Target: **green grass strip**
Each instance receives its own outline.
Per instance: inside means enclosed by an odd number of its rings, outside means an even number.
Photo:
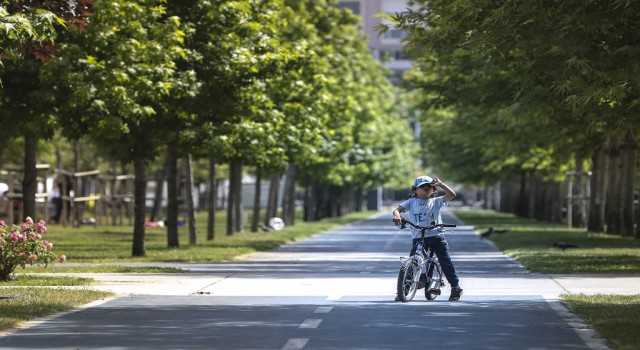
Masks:
[[[113,293],[84,289],[77,290],[73,289],[38,287],[23,288],[17,287],[4,287],[0,289],[0,329],[4,330],[18,326],[22,322],[49,315],[70,310],[78,306],[111,296]]]
[[[183,262],[188,263],[228,261],[245,254],[274,249],[283,244],[308,237],[335,227],[370,217],[376,213],[375,211],[362,211],[314,222],[305,222],[299,216],[293,224],[280,231],[264,232],[251,232],[247,229],[230,235],[225,235],[226,221],[223,213],[217,213],[215,240],[206,240],[207,213],[197,213],[197,245],[189,245],[187,227],[179,227],[180,248],[167,248],[167,235],[166,228],[154,227],[145,228],[146,257],[131,257],[133,230],[132,226],[81,226],[77,228],[66,226],[48,225],[47,239],[54,243],[55,254],[66,254],[68,263],[97,263],[114,265],[141,262],[151,263],[156,262]],[[44,272],[52,266],[45,268],[40,267]],[[56,267],[66,265],[52,264]]]
[[[465,224],[474,226],[478,232],[485,232],[490,226],[495,230],[508,230],[502,234],[492,234],[488,239],[492,240],[505,254],[516,259],[532,272],[551,274],[593,273],[640,273],[640,240],[601,233],[591,233],[583,229],[574,228],[570,229],[565,226],[527,219],[519,218],[514,215],[487,210],[475,209],[471,210],[458,210],[454,212]],[[562,242],[579,247],[564,250],[554,247],[554,242]]]
[[[572,311],[578,314],[592,325],[600,336],[604,337],[612,348],[619,350],[634,350],[638,349],[640,342],[640,333],[638,329],[640,321],[640,294],[626,296],[624,295],[594,295],[572,294],[564,294],[563,298]]]
[[[22,270],[17,270],[14,276],[19,276],[23,274],[38,274],[61,273],[188,273],[188,270],[171,267],[149,266],[133,266],[110,264],[97,264],[99,265],[81,264],[77,265],[64,263],[66,264],[61,264],[51,265],[46,268],[35,266],[29,266]]]
[[[90,285],[94,280],[91,278],[83,278],[67,276],[45,275],[28,275],[25,274],[21,275],[17,275],[10,281],[0,281],[0,287],[11,286],[9,287],[22,286],[83,286]]]

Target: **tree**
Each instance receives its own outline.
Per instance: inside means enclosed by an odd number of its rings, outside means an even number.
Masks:
[[[407,157],[391,157],[398,154],[408,155],[403,151],[413,148],[413,138],[407,123],[400,116],[399,100],[400,91],[393,88],[380,64],[373,58],[359,29],[357,16],[333,7],[332,1],[288,1],[297,21],[291,21],[284,34],[291,40],[305,42],[314,52],[305,66],[297,72],[296,89],[279,89],[283,93],[273,100],[282,101],[283,109],[297,127],[291,129],[298,133],[287,141],[287,155],[291,160],[288,173],[302,179],[309,191],[305,201],[308,219],[315,220],[327,216],[339,215],[357,207],[362,190],[392,181],[394,176],[409,177],[415,172],[417,151]],[[283,205],[285,222],[291,224],[293,220],[294,199],[293,191],[296,178],[287,175],[288,184]],[[288,91],[300,92],[293,99],[286,95]],[[409,143],[409,147],[404,150],[394,146]],[[323,194],[329,190],[334,191],[330,197]]]
[[[191,63],[203,85],[191,111],[197,117],[193,123],[193,129],[197,131],[189,148],[196,157],[207,156],[217,162],[230,162],[237,166],[229,167],[235,171],[231,176],[240,176],[242,170],[237,165],[246,164],[260,167],[272,160],[279,161],[283,152],[274,133],[275,124],[282,123],[283,115],[275,108],[266,93],[270,88],[267,82],[268,78],[283,74],[286,62],[295,54],[282,44],[278,36],[278,16],[283,2],[276,0],[246,0],[237,2],[219,1],[190,1],[191,9],[186,6],[174,7],[192,26],[193,32],[188,41],[189,48],[197,53],[201,59]],[[232,234],[240,216],[230,211],[227,234]],[[208,237],[213,238],[212,218],[209,219]],[[229,207],[234,207],[233,199],[239,197],[230,195]],[[232,193],[238,194],[239,184]],[[210,183],[210,188],[215,189],[214,183]],[[210,168],[216,169],[213,163]],[[232,178],[234,184],[238,182]]]
[[[552,177],[571,164],[602,148],[599,144],[613,136],[637,129],[637,123],[633,122],[638,113],[637,73],[639,66],[634,58],[639,50],[636,40],[628,34],[637,30],[638,4],[627,1],[606,2],[595,0],[586,2],[569,1],[555,6],[539,3],[498,3],[490,1],[414,1],[416,7],[393,17],[397,26],[410,32],[407,41],[420,63],[420,70],[425,76],[432,72],[436,75],[425,87],[427,98],[446,103],[458,113],[477,109],[486,120],[477,127],[483,129],[494,123],[492,116],[499,116],[506,132],[516,129],[519,142],[527,142],[536,153],[512,154],[504,152],[501,163],[507,165],[511,157],[520,160],[512,171],[541,171]],[[560,161],[535,163],[535,155],[542,153]],[[456,89],[469,91],[455,96],[451,92]],[[506,98],[494,99],[495,93],[503,93]],[[634,207],[627,197],[624,206]],[[626,183],[625,188],[635,188],[634,183]],[[506,84],[495,84],[499,76]]]
[[[31,217],[35,216],[36,170],[36,147],[40,138],[48,139],[52,137],[56,127],[54,117],[55,111],[50,108],[53,98],[51,85],[41,79],[40,74],[44,63],[50,60],[58,49],[54,42],[58,35],[58,30],[66,30],[65,25],[76,30],[82,30],[91,14],[91,1],[81,1],[74,3],[50,0],[42,2],[24,1],[16,1],[9,5],[0,6],[0,29],[7,35],[0,38],[0,59],[5,58],[2,69],[0,79],[4,86],[0,90],[0,119],[6,132],[21,135],[24,140],[24,149],[22,189],[23,215]]]
[[[64,47],[64,56],[56,62],[58,68],[64,70],[65,82],[70,86],[74,96],[73,107],[87,111],[77,117],[62,120],[67,129],[80,133],[88,133],[104,152],[124,162],[133,163],[135,175],[135,206],[132,256],[145,256],[144,232],[146,177],[146,163],[157,156],[161,146],[166,144],[167,138],[178,117],[170,113],[171,103],[181,96],[194,94],[197,86],[194,72],[187,70],[177,70],[176,61],[187,55],[183,47],[185,34],[178,17],[163,18],[164,9],[162,0],[141,2],[96,0],[95,12],[85,35],[78,36],[75,43]]]

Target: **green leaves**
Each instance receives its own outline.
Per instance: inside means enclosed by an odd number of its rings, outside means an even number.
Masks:
[[[172,118],[165,113],[174,99],[194,94],[198,86],[192,71],[178,69],[177,61],[187,56],[184,46],[185,32],[178,17],[162,17],[165,13],[162,1],[139,2],[98,0],[96,4],[94,15],[85,33],[76,33],[73,41],[62,48],[64,55],[53,63],[71,86],[76,108],[84,105],[88,112],[88,118],[83,118],[82,122],[77,118],[64,119],[64,126],[70,130],[76,130],[90,135],[101,145],[124,157],[122,161],[131,161],[134,154],[129,151],[144,140],[146,147],[136,147],[149,159],[153,158],[160,146],[165,144],[166,139],[160,136],[173,125]]]
[[[334,7],[332,1],[239,0],[192,0],[181,2],[152,1],[96,0],[90,24],[81,30],[67,21],[69,30],[60,44],[61,51],[41,72],[55,86],[58,120],[66,136],[73,138],[89,136],[109,155],[117,155],[125,162],[132,161],[134,148],[146,159],[153,159],[160,147],[171,141],[181,144],[184,151],[206,154],[216,150],[221,161],[235,158],[270,171],[280,171],[290,162],[296,163],[302,174],[311,174],[326,183],[348,185],[357,180],[358,186],[373,186],[389,180],[399,168],[413,172],[416,152],[394,151],[413,137],[399,110],[399,91],[390,84],[380,64],[374,60],[357,25],[358,19]],[[42,18],[43,23],[56,24],[55,17]]]
[[[439,120],[448,135],[430,134],[424,141],[432,151],[443,150],[442,143],[447,143],[456,150],[433,153],[433,162],[463,180],[478,182],[490,178],[501,169],[535,169],[543,173],[557,174],[577,154],[589,154],[588,149],[601,134],[603,125],[614,133],[638,126],[620,116],[637,113],[638,94],[634,86],[639,66],[634,58],[639,48],[628,33],[636,31],[634,20],[640,16],[636,5],[595,1],[558,3],[554,6],[535,2],[455,1],[437,1],[416,1],[429,8],[411,10],[393,17],[397,26],[409,32],[407,43],[419,65],[410,75],[411,84],[422,91],[422,105],[418,107],[430,114],[421,121],[433,125],[437,118],[434,113],[443,108],[453,113],[453,118]],[[483,170],[470,176],[469,167],[452,158],[456,155],[475,154],[467,159],[474,168]],[[536,157],[544,153],[547,160],[543,161]]]
[[[0,5],[0,31],[4,34],[0,39],[0,47],[4,51],[10,49],[17,44],[26,42],[30,40],[41,43],[48,41],[52,42],[55,37],[56,29],[55,25],[64,25],[64,20],[50,12],[42,10],[35,10],[26,12],[10,13],[5,6]]]

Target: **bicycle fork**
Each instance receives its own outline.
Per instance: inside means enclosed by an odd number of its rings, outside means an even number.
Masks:
[[[416,254],[408,258],[401,257],[401,263],[406,266],[411,265],[415,265],[414,273],[410,282],[414,285],[418,285],[420,280],[420,276],[426,272],[425,265],[426,261],[423,257],[418,254]]]

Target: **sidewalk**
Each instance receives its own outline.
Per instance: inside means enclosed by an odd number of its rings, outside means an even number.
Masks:
[[[514,282],[512,277],[507,278],[487,275],[491,280],[491,285],[497,285],[501,288],[487,288],[485,278],[466,276],[464,281],[466,290],[480,296],[486,291],[487,295],[517,295],[526,291],[534,291],[548,299],[560,299],[560,294],[614,294],[627,295],[640,294],[640,274],[540,274],[519,272],[518,285],[510,286]],[[88,287],[79,287],[114,292],[117,296],[138,295],[188,295],[195,294],[208,287],[226,278],[226,276],[213,273],[217,264],[199,263],[148,263],[139,265],[148,265],[184,269],[190,273],[78,273],[69,275],[92,278],[96,281]],[[259,257],[269,255],[269,252],[251,254],[241,260],[260,259]],[[506,258],[500,253],[484,255],[485,260],[502,259]],[[470,257],[453,252],[454,261],[463,261]],[[514,268],[521,270],[521,265],[513,260]]]
[[[616,294],[627,295],[640,294],[640,275],[634,274],[587,274],[579,275],[561,274],[555,275],[547,275],[562,288],[565,293],[572,294]]]

